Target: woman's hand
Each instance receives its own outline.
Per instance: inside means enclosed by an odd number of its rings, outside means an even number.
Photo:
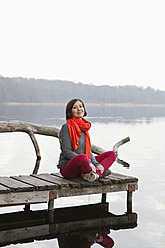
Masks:
[[[92,172],[96,173],[96,167],[91,163],[90,162],[90,166],[92,170]]]
[[[104,171],[104,167],[100,164],[100,165],[96,167],[96,170],[99,170],[101,173],[102,175]]]

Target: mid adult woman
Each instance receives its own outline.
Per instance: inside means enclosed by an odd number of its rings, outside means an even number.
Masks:
[[[84,180],[91,182],[96,180],[103,176],[110,174],[110,170],[108,168],[112,165],[116,158],[116,154],[112,151],[105,152],[97,156],[94,156],[91,151],[91,146],[90,137],[88,132],[91,126],[90,122],[84,118],[87,114],[85,106],[82,100],[78,99],[72,99],[67,103],[66,110],[66,123],[61,127],[59,138],[61,147],[61,151],[59,159],[58,167],[60,170],[60,172],[64,178],[73,178],[79,176],[83,177]]]

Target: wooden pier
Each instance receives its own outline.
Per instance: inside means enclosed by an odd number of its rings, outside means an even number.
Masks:
[[[66,197],[86,195],[97,194],[102,194],[102,203],[106,203],[106,193],[114,192],[127,191],[127,213],[132,213],[132,194],[138,187],[138,179],[130,176],[120,175],[122,174],[113,173],[107,177],[91,183],[85,181],[81,178],[76,178],[68,180],[63,178],[60,174],[56,173],[48,174],[44,174],[39,174],[25,175],[5,177],[0,177],[0,207],[19,205],[25,205],[25,209],[30,209],[30,204],[43,203],[48,202],[48,210],[53,212],[54,206],[54,200],[60,197]]]

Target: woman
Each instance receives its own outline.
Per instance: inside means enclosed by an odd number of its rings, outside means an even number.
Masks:
[[[78,234],[70,233],[66,233],[58,236],[58,242],[59,248],[88,248],[93,247],[93,244],[97,243],[103,247],[106,248],[111,248],[114,246],[114,242],[113,239],[106,234],[104,234],[101,230],[99,231],[92,230],[88,230],[88,233],[82,233]]]
[[[64,178],[73,178],[79,176],[83,177],[84,180],[91,182],[96,180],[103,176],[110,174],[110,170],[108,169],[116,159],[116,154],[112,151],[106,152],[94,157],[91,151],[91,146],[90,137],[88,132],[92,124],[84,118],[87,114],[83,101],[79,99],[73,99],[68,102],[66,109],[66,122],[61,128],[59,137],[61,148],[61,152],[58,165],[60,172]]]

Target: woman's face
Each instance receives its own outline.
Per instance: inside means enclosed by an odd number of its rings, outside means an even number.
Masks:
[[[76,101],[72,108],[72,113],[73,117],[82,119],[84,115],[84,111],[85,113],[83,105],[81,101],[77,101],[77,103]]]

